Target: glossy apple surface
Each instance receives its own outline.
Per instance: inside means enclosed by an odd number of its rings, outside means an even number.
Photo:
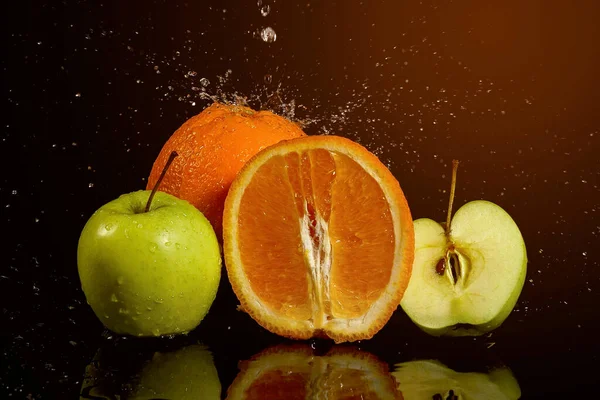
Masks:
[[[87,222],[80,236],[77,255],[78,269],[82,287],[88,302],[97,316],[105,326],[116,333],[140,336],[157,336],[189,332],[197,326],[207,313],[216,295],[221,275],[221,258],[217,238],[208,220],[188,202],[162,192],[156,192],[148,213],[143,211],[151,191],[138,191],[121,196],[98,209]]]
[[[520,230],[509,214],[496,204],[487,201],[480,200],[467,203],[457,211],[452,219],[450,233],[446,235],[444,227],[437,222],[426,218],[416,220],[414,224],[415,234],[415,257],[411,279],[401,303],[403,310],[421,329],[433,335],[479,335],[497,328],[510,314],[522,290],[526,274],[527,264],[526,248]]]

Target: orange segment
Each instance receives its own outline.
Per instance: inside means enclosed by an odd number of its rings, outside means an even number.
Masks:
[[[336,155],[336,181],[333,188],[332,199],[334,206],[329,227],[329,232],[332,239],[331,296],[333,311],[337,316],[345,318],[356,318],[365,314],[373,302],[379,298],[390,280],[394,257],[394,224],[390,211],[390,206],[379,184],[362,167],[345,155]]]
[[[414,250],[414,236],[411,215],[405,198],[396,179],[378,159],[361,146],[347,139],[333,136],[312,136],[279,143],[260,152],[241,170],[231,187],[226,202],[224,217],[224,251],[227,269],[232,286],[243,308],[260,324],[274,333],[298,339],[327,336],[339,342],[369,338],[382,328],[398,305],[409,280]]]
[[[402,400],[402,395],[398,392],[396,382],[389,372],[387,365],[368,353],[351,348],[334,348],[324,355],[320,356],[314,355],[312,349],[307,345],[289,346],[280,345],[263,351],[251,359],[240,364],[240,372],[228,389],[226,399],[231,400],[260,400],[267,399],[280,400],[328,399],[349,400],[353,399],[374,400]]]
[[[291,187],[285,176],[281,172],[286,166],[284,157],[276,157],[261,167],[257,175],[265,179],[255,179],[247,188],[241,202],[238,223],[245,228],[239,231],[239,237],[241,260],[245,267],[245,273],[254,293],[263,300],[266,306],[291,318],[308,319],[311,314],[308,292],[306,291],[307,279],[302,250],[298,245],[300,241],[300,226],[294,223],[281,223],[281,221],[298,221],[298,213],[294,204],[294,198],[290,195]],[[277,273],[273,274],[273,266],[277,266]],[[271,191],[275,187],[281,188],[281,190]]]

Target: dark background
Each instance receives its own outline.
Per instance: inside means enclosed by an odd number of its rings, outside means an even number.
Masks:
[[[527,281],[513,315],[490,337],[459,339],[432,338],[419,331],[399,309],[378,336],[357,345],[391,364],[415,359],[436,358],[461,371],[481,370],[500,362],[512,368],[526,398],[573,398],[597,381],[600,232],[600,83],[599,8],[597,1],[287,1],[263,0],[271,12],[263,17],[256,1],[62,1],[2,3],[2,84],[3,114],[0,138],[0,222],[2,228],[0,274],[0,327],[2,335],[0,398],[77,398],[86,366],[99,348],[113,343],[86,303],[77,276],[76,251],[79,233],[94,210],[123,193],[143,188],[153,161],[165,141],[178,126],[212,102],[206,94],[222,100],[244,97],[253,108],[268,108],[308,123],[307,134],[334,133],[355,139],[377,154],[399,180],[415,217],[445,218],[451,159],[460,159],[456,207],[480,197],[501,205],[514,217],[524,235],[529,257]],[[224,392],[237,373],[237,362],[281,341],[235,310],[236,300],[225,279],[208,317],[189,337],[173,343],[201,341],[211,347]],[[276,30],[276,42],[265,43],[257,32],[269,26]],[[166,344],[162,341],[135,342],[149,353]],[[267,99],[277,91],[281,100]]]

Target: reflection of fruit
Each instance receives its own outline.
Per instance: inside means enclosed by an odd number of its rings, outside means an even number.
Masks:
[[[243,309],[265,328],[280,335],[300,339],[324,335],[339,342],[369,338],[382,328],[398,305],[410,276],[414,242],[412,221],[406,200],[396,179],[376,157],[361,146],[347,139],[333,136],[310,136],[280,143],[262,151],[242,169],[230,189],[224,213],[224,253],[230,281]]]
[[[140,399],[208,399],[220,399],[221,389],[219,378],[210,353],[202,346],[196,345],[187,347],[172,353],[156,353],[150,362],[141,371],[137,387],[134,391],[133,398]]]
[[[281,345],[266,350],[251,359],[240,364],[240,372],[228,390],[227,400],[243,400],[281,399],[289,400],[312,399],[367,399],[390,400],[403,398],[397,393],[396,383],[389,373],[388,366],[369,353],[350,348],[334,348],[324,355],[318,357],[308,345],[285,346]]]
[[[198,208],[209,220],[220,239],[223,206],[229,186],[242,166],[258,151],[281,140],[305,136],[301,129],[294,123],[269,111],[256,112],[244,106],[215,103],[199,114],[189,119],[172,135],[164,145],[154,164],[148,179],[147,188],[152,188],[157,180],[171,152],[176,150],[179,155],[162,183],[161,190],[188,201]]]
[[[479,373],[463,373],[457,372],[434,360],[421,360],[402,363],[397,365],[395,370],[392,374],[398,383],[398,388],[405,400],[420,400],[425,399],[444,400],[448,399],[473,400],[485,399],[490,400],[518,400],[521,396],[521,391],[517,381],[508,368],[493,369],[489,374]]]
[[[516,224],[502,208],[488,201],[473,201],[462,206],[450,221],[457,166],[455,162],[449,210],[446,228],[431,219],[423,218],[415,221],[415,258],[412,275],[406,292],[401,303],[403,309],[413,321],[425,331],[434,335],[478,335],[495,329],[508,317],[520,295],[526,275],[527,257],[524,241]]]
[[[118,365],[104,365],[103,358],[97,356],[93,362],[88,365],[81,392],[80,399],[111,399],[120,398],[145,400],[150,399],[216,399],[220,399],[221,386],[211,353],[203,346],[199,345],[192,345],[173,352],[161,353],[157,352],[145,366],[123,382],[123,377],[115,376],[119,374]],[[115,385],[115,381],[121,381],[121,385]]]
[[[139,191],[121,196],[98,209],[87,222],[81,234],[78,247],[78,269],[83,291],[94,312],[107,328],[117,333],[141,336],[155,336],[187,332],[195,328],[205,316],[216,295],[221,273],[221,259],[217,238],[207,219],[189,203],[164,193],[156,192],[149,212],[144,212],[150,191]]]

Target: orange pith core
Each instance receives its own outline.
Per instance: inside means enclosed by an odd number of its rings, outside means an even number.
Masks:
[[[274,156],[260,166],[245,190],[240,203],[238,221],[240,227],[238,241],[244,269],[253,291],[266,307],[277,313],[294,319],[311,321],[315,329],[320,329],[330,319],[350,319],[363,316],[381,295],[390,281],[394,259],[395,233],[389,204],[378,182],[355,161],[341,153],[323,149],[312,149]],[[359,214],[355,210],[369,210]]]

